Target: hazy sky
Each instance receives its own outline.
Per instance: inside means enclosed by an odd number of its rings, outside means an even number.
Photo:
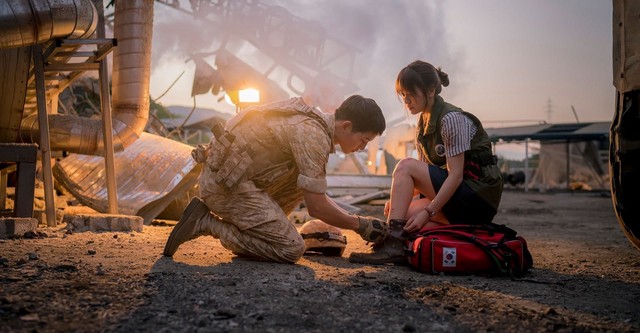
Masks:
[[[394,92],[395,77],[400,69],[413,60],[421,59],[440,67],[449,74],[451,84],[441,92],[446,100],[478,116],[489,127],[513,126],[543,121],[558,123],[576,121],[571,106],[575,108],[580,121],[611,121],[614,111],[614,89],[612,84],[611,43],[612,2],[605,0],[466,0],[444,1],[392,0],[283,0],[262,2],[272,4],[277,3],[298,17],[318,22],[328,33],[352,44],[360,50],[356,58],[357,93],[377,100],[389,121],[406,115]],[[190,52],[207,52],[215,49],[216,29],[199,24],[187,15],[156,3],[155,8],[151,96],[156,97],[163,93],[182,71],[186,72],[176,84],[160,101],[164,105],[192,105],[191,90],[194,68],[193,62],[185,62]],[[209,94],[197,96],[197,105],[233,113],[232,106],[217,102],[218,97]],[[251,54],[246,61],[251,64]]]

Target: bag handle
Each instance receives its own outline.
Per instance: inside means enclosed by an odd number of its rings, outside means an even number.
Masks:
[[[410,240],[422,236],[427,236],[431,234],[446,230],[461,230],[465,232],[477,230],[481,230],[494,233],[501,233],[505,234],[505,237],[514,238],[516,237],[517,233],[516,231],[510,228],[505,225],[501,225],[493,223],[487,224],[481,224],[477,225],[469,224],[465,224],[447,225],[425,229],[423,232],[422,230],[416,233],[409,236]]]

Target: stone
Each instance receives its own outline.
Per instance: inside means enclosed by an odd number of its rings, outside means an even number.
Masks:
[[[35,233],[37,228],[38,223],[37,219],[33,218],[15,218],[11,217],[9,218],[0,218],[0,238],[9,238],[20,237],[24,236],[27,232]]]

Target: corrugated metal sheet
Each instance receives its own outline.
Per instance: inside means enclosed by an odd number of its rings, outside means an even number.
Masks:
[[[191,146],[166,138],[143,132],[138,140],[121,152],[115,153],[115,163],[119,212],[122,214],[142,216],[147,225],[170,205],[175,212],[168,212],[179,217],[188,200],[186,197],[193,195],[200,168],[191,156]],[[54,165],[53,171],[55,179],[82,203],[100,212],[106,212],[108,208],[106,180],[103,157],[77,154],[72,154]],[[176,200],[185,204],[175,204]]]

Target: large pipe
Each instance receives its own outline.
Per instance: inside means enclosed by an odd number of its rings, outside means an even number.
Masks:
[[[90,36],[94,31],[97,25],[97,11],[94,5],[88,0],[33,1],[15,0],[0,0],[0,142],[15,142],[20,141],[19,134],[27,88],[28,75],[31,64],[31,46],[57,38],[85,38]]]
[[[149,89],[151,69],[151,55],[154,0],[129,0],[125,1],[116,1],[114,28],[114,36],[119,41],[113,59],[112,101],[113,111],[114,147],[118,151],[123,149],[137,140],[148,122],[149,110]],[[102,136],[97,134],[98,140],[101,140]]]
[[[116,1],[114,28],[114,36],[118,41],[118,46],[114,49],[113,62],[112,97],[114,150],[120,151],[133,143],[144,129],[148,120],[151,49],[153,14],[153,0]],[[76,36],[79,32],[67,26],[81,26],[86,19],[88,10],[80,10],[78,6],[90,6],[95,14],[95,8],[89,0],[43,1],[31,0],[23,3],[30,6],[18,6],[14,4],[20,1],[0,0],[0,9],[3,13],[10,4],[14,14],[13,19],[0,19],[0,35],[4,37],[4,31],[13,36],[5,38],[7,47],[16,47],[23,43],[29,44],[45,42],[46,37],[37,31],[48,29],[49,25],[41,27],[40,16],[44,16],[46,4],[51,11],[56,11],[55,7],[64,3],[69,6],[68,11],[76,5],[75,13],[85,13],[82,19],[76,14],[76,22],[58,20],[50,30],[57,32],[48,34],[49,38],[65,37],[64,33],[69,33],[68,37]],[[49,119],[51,150],[60,150],[89,155],[103,155],[104,146],[102,131],[103,125],[101,120],[64,115],[52,114]],[[30,115],[23,119],[20,131],[20,139],[25,142],[38,142],[39,134],[37,115]],[[30,21],[34,26],[30,28],[34,35],[19,33],[25,29],[20,21]],[[97,23],[97,16],[87,15],[93,18]],[[37,11],[32,8],[44,8]],[[95,28],[95,22],[91,25]]]
[[[0,49],[33,45],[43,43],[55,38],[87,38],[94,32],[97,24],[97,10],[90,0],[51,0],[47,1],[27,0],[0,0]]]

